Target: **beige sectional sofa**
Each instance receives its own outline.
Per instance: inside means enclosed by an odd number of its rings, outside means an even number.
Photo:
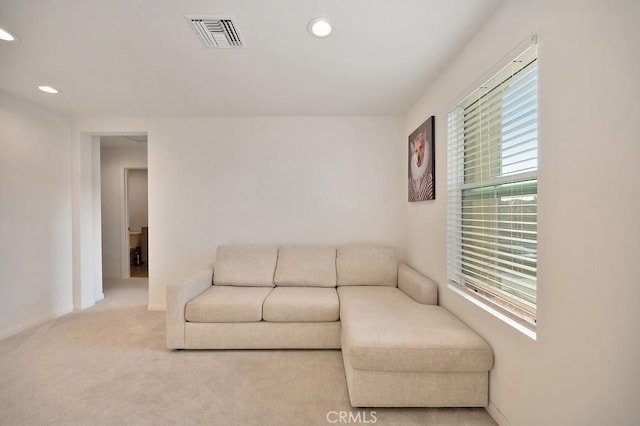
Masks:
[[[393,248],[372,246],[320,247],[256,247],[220,246],[217,252],[214,270],[203,271],[182,283],[167,286],[167,346],[171,349],[245,349],[312,348],[341,349],[351,404],[356,407],[405,407],[486,406],[488,402],[488,373],[493,364],[493,352],[484,340],[444,308],[437,306],[437,285],[406,265],[397,263]]]

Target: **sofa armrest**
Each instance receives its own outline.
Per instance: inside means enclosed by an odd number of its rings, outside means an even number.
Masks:
[[[213,270],[205,270],[198,273],[190,278],[179,283],[167,286],[166,335],[166,340],[167,348],[172,349],[183,349],[185,345],[185,307],[188,302],[211,286],[213,274]]]
[[[422,304],[437,305],[437,285],[431,280],[413,269],[407,265],[400,263],[398,269],[398,287],[404,292],[417,302]]]

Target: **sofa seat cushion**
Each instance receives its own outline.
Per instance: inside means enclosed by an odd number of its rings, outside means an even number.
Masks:
[[[214,285],[190,301],[186,305],[185,320],[191,322],[201,322],[208,323],[215,322],[254,322],[262,320],[262,310],[264,301],[273,289],[266,287],[244,287],[222,286]]]
[[[219,246],[217,250],[215,263],[213,280],[215,285],[248,286],[252,287],[259,286],[274,287],[273,279],[274,275],[277,257],[277,247],[230,246]]]
[[[336,249],[329,247],[281,247],[278,252],[278,257],[274,281],[277,286],[332,287],[336,287]]]
[[[269,295],[266,299],[263,310],[263,317],[265,321],[278,322],[321,322],[338,321],[340,310],[338,296],[335,288],[303,287],[276,287]]]
[[[398,266],[394,248],[389,247],[371,246],[346,246],[338,248],[336,258],[337,280],[337,286],[348,286],[352,285],[359,286],[367,285],[382,286],[397,286],[397,272]]]
[[[485,372],[491,369],[493,362],[493,353],[488,344],[471,329],[442,307],[434,305],[425,305],[417,303],[399,289],[391,287],[338,287],[340,303],[342,328],[342,347],[353,368],[363,370],[387,371],[428,372]]]

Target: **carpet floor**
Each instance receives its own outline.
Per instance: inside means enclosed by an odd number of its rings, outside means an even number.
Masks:
[[[165,312],[150,312],[146,310],[148,280],[144,277],[120,281],[105,281],[105,300],[86,310],[66,315],[14,336],[0,341],[0,425],[318,425],[343,424],[416,425],[489,425],[496,424],[483,408],[431,409],[425,408],[379,409],[354,409],[349,404],[341,355],[337,350],[170,351],[165,348]]]

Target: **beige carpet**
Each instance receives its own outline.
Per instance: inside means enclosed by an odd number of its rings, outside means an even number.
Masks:
[[[340,414],[352,423],[387,425],[495,425],[485,409],[353,409],[349,405],[340,351],[318,351],[170,351],[164,348],[164,313],[146,311],[147,278],[136,278],[125,281],[105,283],[105,300],[85,311],[70,314],[0,342],[0,425],[7,425],[284,425],[316,425],[339,424]]]

